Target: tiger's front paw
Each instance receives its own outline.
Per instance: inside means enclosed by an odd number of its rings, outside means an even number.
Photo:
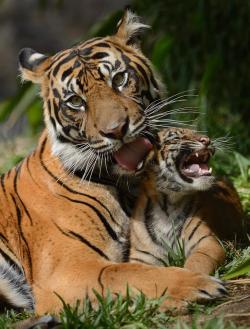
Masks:
[[[169,286],[167,292],[172,298],[183,301],[191,302],[211,300],[224,297],[227,295],[227,291],[225,287],[225,283],[218,279],[214,277],[199,273],[183,269],[177,270],[174,284]]]

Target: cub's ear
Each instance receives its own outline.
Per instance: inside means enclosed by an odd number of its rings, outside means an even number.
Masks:
[[[119,22],[118,23],[117,27],[117,31],[115,35],[117,37],[127,44],[132,46],[136,48],[140,48],[140,35],[147,29],[151,27],[142,23],[140,17],[138,16],[134,13],[128,8],[129,9],[126,9],[123,16]]]
[[[20,69],[23,80],[29,80],[35,83],[40,83],[44,74],[44,72],[51,62],[51,58],[50,57],[37,52],[34,50],[30,48],[23,48],[19,53],[19,69]]]

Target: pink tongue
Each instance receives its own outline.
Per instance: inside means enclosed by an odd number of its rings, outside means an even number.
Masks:
[[[141,161],[143,161],[146,156],[152,148],[153,146],[149,140],[143,137],[139,137],[134,141],[130,143],[128,143],[124,145],[116,152],[113,155],[117,163],[124,169],[133,171],[137,169],[137,167]]]
[[[207,173],[208,171],[208,165],[204,163],[199,163],[201,164],[192,164],[187,166],[185,170],[191,173],[201,173],[199,174]]]

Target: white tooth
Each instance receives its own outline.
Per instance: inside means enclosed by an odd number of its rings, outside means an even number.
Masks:
[[[197,158],[199,157],[197,152],[196,154],[195,154]]]
[[[212,173],[212,167],[209,168],[209,173]]]
[[[140,170],[143,166],[143,161],[142,161],[138,164],[137,169],[138,170]]]

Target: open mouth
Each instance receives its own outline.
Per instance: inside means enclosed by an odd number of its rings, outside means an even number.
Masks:
[[[212,172],[212,168],[208,165],[209,160],[213,153],[212,150],[204,149],[205,150],[195,151],[190,154],[186,155],[185,154],[181,160],[179,168],[182,174],[189,177],[198,178],[204,176],[211,176]]]
[[[113,157],[118,165],[122,168],[128,171],[137,171],[142,169],[144,164],[144,161],[146,157],[152,149],[153,148],[153,144],[147,138],[143,137],[138,137],[138,138],[131,142],[123,145],[120,149],[113,154]]]

